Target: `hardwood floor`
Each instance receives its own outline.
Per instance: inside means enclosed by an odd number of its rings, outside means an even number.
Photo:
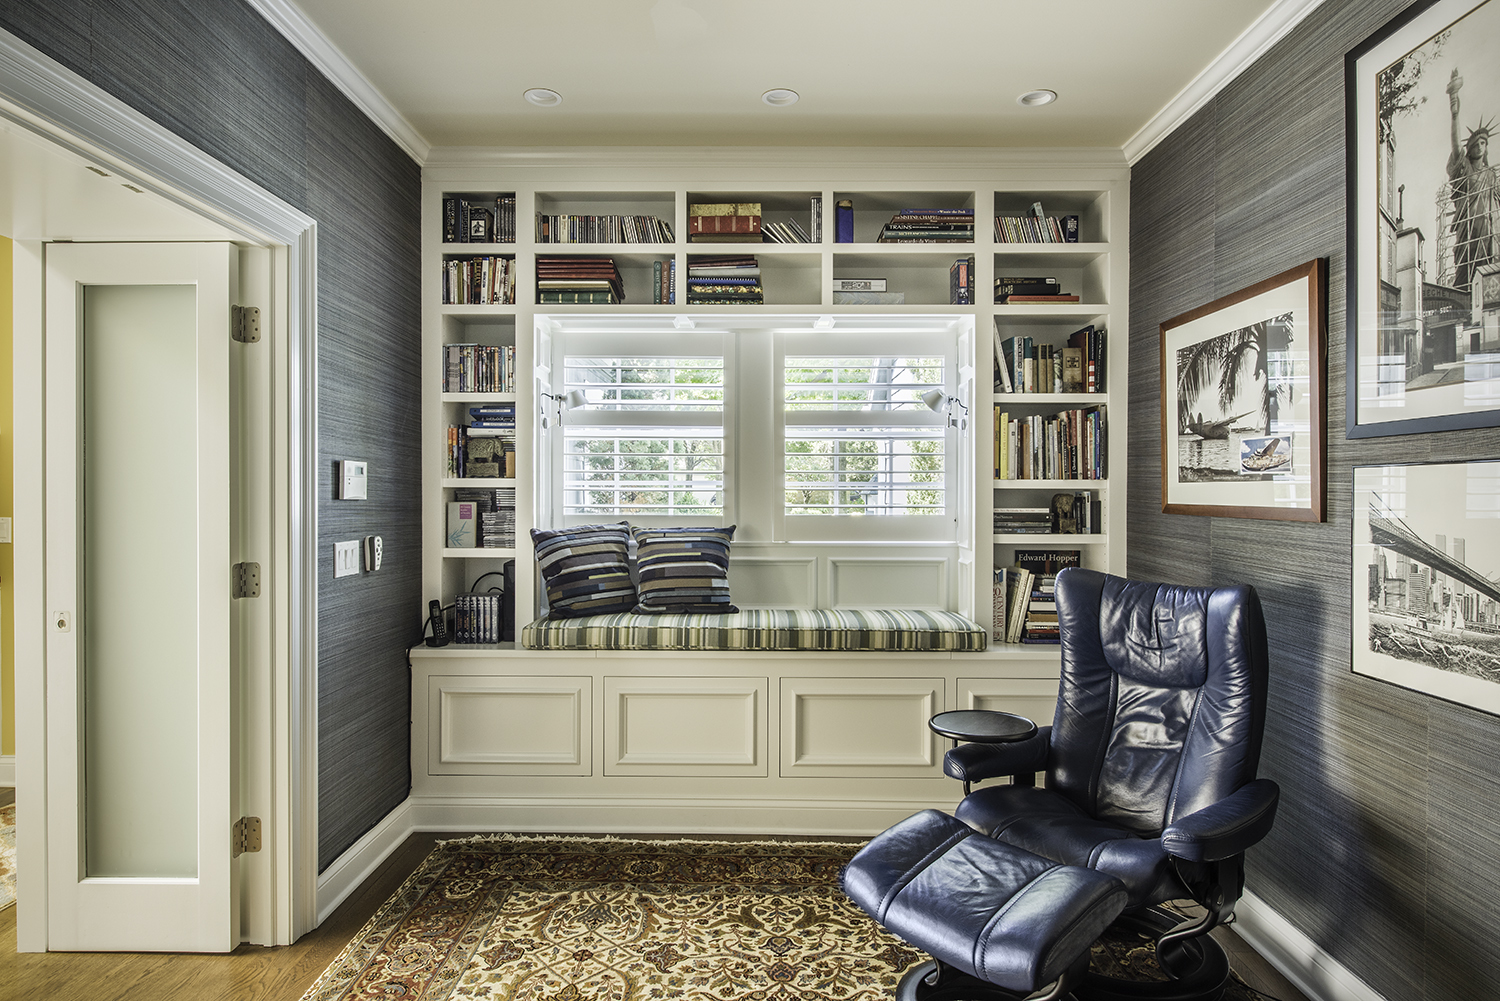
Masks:
[[[275,948],[242,947],[227,955],[76,953],[18,954],[15,950],[16,908],[0,911],[0,1001],[145,1001],[298,1001],[335,956],[431,850],[437,840],[466,835],[421,833],[412,835],[323,925],[291,946]],[[1228,928],[1213,932],[1229,952],[1233,968],[1255,989],[1281,1001],[1309,1001]],[[0,790],[0,805],[4,805],[4,790]]]

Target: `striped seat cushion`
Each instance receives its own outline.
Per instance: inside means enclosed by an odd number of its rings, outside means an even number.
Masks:
[[[983,627],[957,614],[943,611],[905,610],[748,609],[731,614],[614,614],[567,618],[543,617],[523,629],[522,643],[526,648],[557,650],[820,651],[980,651],[986,648],[987,632]]]
[[[627,611],[634,607],[637,598],[628,563],[629,527],[624,522],[617,524],[594,525],[555,530],[531,530],[536,560],[544,581],[550,616],[557,618]]]

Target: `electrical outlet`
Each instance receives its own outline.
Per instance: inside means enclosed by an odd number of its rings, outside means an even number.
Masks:
[[[360,566],[360,542],[355,540],[334,543],[334,578],[358,575]]]
[[[364,540],[364,569],[371,572],[379,570],[381,566],[383,551],[383,543],[380,536],[367,536]]]

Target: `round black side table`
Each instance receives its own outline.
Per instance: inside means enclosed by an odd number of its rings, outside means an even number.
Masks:
[[[1024,717],[1006,712],[989,710],[955,710],[936,714],[929,719],[929,727],[934,733],[951,738],[955,748],[959,742],[1004,743],[1023,741],[1035,735],[1038,729],[1034,722]],[[1035,780],[1026,781],[1024,777],[1013,777],[1014,783],[1030,785]],[[964,780],[964,796],[970,793],[970,781]]]

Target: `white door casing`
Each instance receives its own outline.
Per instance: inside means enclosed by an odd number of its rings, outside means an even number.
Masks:
[[[240,940],[230,835],[237,801],[231,609],[231,419],[230,308],[238,281],[236,248],[229,244],[51,244],[46,251],[46,422],[47,622],[48,946],[52,950],[230,951]],[[150,549],[113,546],[101,501],[84,494],[82,306],[88,286],[94,299],[127,286],[190,286],[197,338],[188,372],[196,371],[196,386],[141,385],[136,392],[184,397],[195,428],[163,436],[187,442],[188,455],[153,455],[149,441],[140,442],[141,473],[166,475],[166,465],[181,465],[196,482],[195,497],[174,490],[166,499],[188,513],[174,533],[156,530]],[[117,592],[183,590],[181,576],[196,573],[185,594],[145,609],[160,640],[161,662],[171,666],[171,650],[184,651],[190,673],[157,687],[157,717],[134,720],[144,730],[183,731],[196,761],[174,775],[122,774],[111,761],[89,756],[88,728],[102,745],[109,733],[121,733],[119,719],[99,730],[92,720],[108,715],[100,691],[125,702],[129,689],[110,688],[95,675],[96,704],[85,712],[90,626],[114,622],[121,650],[94,647],[92,663],[136,653],[135,661],[111,668],[139,672],[151,658],[135,623],[113,606],[123,595],[97,589],[100,578],[113,577]],[[143,843],[130,844],[130,825],[118,820],[110,830],[123,846],[110,851],[98,826],[100,816],[152,817],[118,789],[84,781],[91,767],[112,785],[131,782],[166,814],[186,810],[189,832],[185,850],[174,854]],[[85,546],[82,519],[90,502],[98,529],[92,555]],[[100,565],[100,550],[139,561],[140,567]],[[108,438],[102,415],[94,415],[95,440]],[[169,743],[157,759],[165,773],[173,759]],[[94,611],[82,601],[94,574]],[[96,441],[95,474],[104,477]],[[154,707],[136,708],[139,716],[150,717]],[[95,824],[93,845],[85,833]]]

